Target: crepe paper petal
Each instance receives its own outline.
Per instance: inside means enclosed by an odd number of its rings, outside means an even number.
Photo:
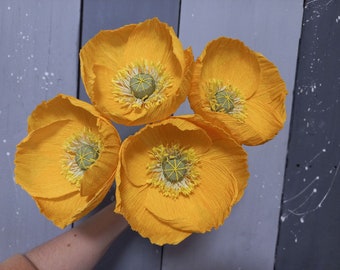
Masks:
[[[117,187],[116,196],[116,205],[115,212],[122,214],[128,220],[132,230],[137,231],[142,236],[150,239],[151,243],[159,245],[168,244],[178,244],[192,234],[191,233],[175,229],[162,222],[147,210],[144,205],[147,193],[143,192],[146,187],[137,187],[129,181],[126,181],[126,177],[123,170],[117,169],[116,180]],[[140,226],[142,220],[143,226]]]
[[[238,143],[228,134],[221,128],[217,126],[212,126],[210,122],[207,121],[199,115],[195,114],[191,115],[182,115],[181,118],[191,122],[205,130],[209,136],[214,142],[217,148],[218,146],[223,147],[228,146],[228,149],[224,149],[231,154],[221,156],[219,157],[224,164],[228,164],[228,166],[232,166],[233,175],[234,175],[237,181],[238,188],[238,194],[237,198],[235,202],[236,203],[243,197],[244,191],[247,186],[248,182],[249,174],[248,170],[244,170],[244,164],[247,163],[247,154],[244,149],[239,147]],[[225,143],[225,141],[230,141],[230,143]]]
[[[192,82],[192,86],[189,93],[189,101],[192,109],[214,125],[221,127],[228,133],[232,135],[239,143],[247,145],[257,145],[262,144],[271,139],[282,129],[286,118],[285,103],[285,99],[287,92],[284,81],[282,79],[276,66],[259,53],[252,51],[240,41],[228,38],[222,37],[208,43],[201,56],[196,60]]]
[[[233,205],[241,198],[249,175],[247,167],[247,154],[237,142],[198,116],[171,117],[163,121],[147,125],[135,134],[127,138],[122,144],[116,178],[117,189],[116,193],[117,205],[115,211],[124,215],[130,225],[144,237],[149,238],[151,242],[161,245],[178,243],[194,232],[204,233],[220,226],[229,214]],[[164,239],[163,231],[168,235],[168,239]]]
[[[97,117],[99,118],[103,118],[99,112],[90,104],[64,94],[58,94],[52,99],[48,101],[44,101],[32,111],[28,118],[28,133],[34,130],[50,124],[60,120],[73,120],[77,122],[81,122],[89,126],[95,125]]]
[[[47,198],[33,197],[41,213],[58,227],[63,229],[70,224],[78,220],[86,215],[91,211],[102,201],[112,185],[109,180],[107,184],[106,182],[92,197],[84,196],[79,196],[79,192],[75,192],[56,198]]]
[[[73,97],[61,94],[52,99],[37,106],[29,118],[29,134],[18,144],[15,159],[15,179],[18,184],[35,199],[39,198],[39,207],[45,213],[51,213],[55,212],[56,216],[48,214],[47,218],[58,224],[66,225],[74,221],[74,217],[80,218],[79,214],[84,214],[93,209],[105,195],[108,189],[113,183],[117,165],[120,145],[120,137],[113,125],[89,104]],[[60,209],[59,214],[50,207],[54,200]],[[60,218],[60,212],[63,208],[68,209],[65,213],[69,218]],[[41,201],[46,202],[43,207]]]
[[[95,107],[104,115],[117,123],[129,126],[140,125],[165,119],[175,112],[180,105],[186,99],[193,68],[193,56],[191,48],[184,50],[173,29],[155,18],[136,24],[124,26],[116,30],[110,30],[102,31],[86,43],[80,51],[81,74],[86,91]]]

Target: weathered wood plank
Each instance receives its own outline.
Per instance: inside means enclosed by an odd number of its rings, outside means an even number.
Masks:
[[[276,269],[289,269],[293,270],[304,269],[316,270],[320,269],[335,270],[340,268],[340,196],[340,175],[339,171],[340,163],[340,129],[339,125],[340,109],[340,1],[321,0],[319,1],[305,1],[305,5],[296,84],[295,88],[293,114],[285,180],[277,258]]]
[[[13,1],[5,0],[0,2],[0,80],[1,84],[0,113],[0,226],[0,261],[14,253],[23,252],[61,232],[40,214],[32,199],[18,186],[13,182],[13,161],[16,144],[26,136],[26,119],[36,105],[45,99],[49,99],[59,92],[76,95],[77,88],[79,20],[80,8],[80,0],[43,1],[35,0],[27,0]]]
[[[302,16],[302,1],[291,0],[287,1],[231,1],[207,0],[201,1],[183,0],[181,11],[180,37],[185,46],[192,45],[195,55],[199,55],[207,42],[222,35],[240,39],[253,49],[261,52],[275,63],[278,67],[289,91],[286,103],[287,107],[288,117],[284,130],[272,141],[262,146],[246,148],[249,154],[249,162],[251,177],[244,197],[234,209],[230,217],[220,229],[203,235],[193,235],[178,246],[166,246],[164,250],[163,265],[162,269],[230,269],[273,269],[278,228],[280,205],[289,128],[289,123],[298,47]],[[181,113],[187,113],[191,110],[186,106],[181,107]]]
[[[84,0],[83,5],[82,45],[84,44],[100,30],[107,29],[114,29],[122,26],[128,24],[141,22],[148,18],[157,17],[162,21],[166,22],[177,30],[178,26],[179,8],[179,0],[152,0],[142,1],[130,0],[126,1],[110,0],[102,0],[98,1]],[[128,229],[113,244],[110,249],[99,264],[97,265],[96,269],[122,269],[126,270],[133,269],[159,269],[161,264],[161,247],[150,244],[149,239],[144,239],[137,234]],[[125,127],[120,125],[116,125],[122,139],[132,134],[141,127]],[[81,82],[80,87],[79,98],[89,101]]]

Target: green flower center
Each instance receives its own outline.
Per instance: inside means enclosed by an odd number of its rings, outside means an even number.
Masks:
[[[181,155],[177,155],[175,156],[171,156],[164,159],[162,163],[162,168],[164,176],[166,180],[172,183],[180,182],[186,175],[187,174],[188,168],[187,161],[183,159]]]
[[[232,85],[216,79],[211,79],[206,85],[207,97],[209,101],[210,105],[210,109],[215,112],[224,113],[229,115],[237,119],[242,122],[243,122],[246,117],[246,101],[243,97],[240,91]]]
[[[139,73],[131,78],[130,81],[130,88],[136,98],[145,100],[146,99],[155,91],[156,87],[155,81],[153,77],[151,75],[144,73]]]
[[[92,146],[85,144],[87,145],[83,145],[76,151],[75,160],[77,164],[81,170],[87,170],[98,158],[99,154],[98,149],[97,149]]]
[[[199,160],[194,149],[190,148],[185,149],[176,144],[172,145],[161,145],[153,147],[150,153],[151,162],[147,165],[148,173],[150,173],[150,178],[146,181],[158,189],[164,196],[168,197],[177,198],[181,194],[185,196],[188,196],[200,182],[199,165]]]
[[[237,98],[237,95],[234,93],[236,92],[225,90],[221,90],[215,93],[215,95],[216,101],[218,105],[217,108],[218,111],[225,111],[223,112],[228,113],[232,112],[235,107],[235,102]]]

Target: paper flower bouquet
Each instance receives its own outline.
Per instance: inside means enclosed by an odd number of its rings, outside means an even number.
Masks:
[[[123,215],[133,229],[157,245],[177,244],[193,233],[203,233],[219,227],[229,215],[233,206],[241,199],[248,182],[247,154],[241,145],[259,145],[273,138],[283,126],[286,117],[284,104],[286,93],[285,85],[276,67],[262,55],[251,50],[240,41],[224,37],[209,42],[195,62],[191,49],[184,49],[172,28],[155,18],[138,24],[128,25],[115,30],[101,31],[80,50],[81,77],[92,104],[61,94],[37,106],[28,119],[28,135],[18,144],[15,161],[15,181],[32,196],[41,212],[58,227],[63,228],[86,215],[101,202],[115,181],[116,185],[116,203],[115,212]],[[113,122],[128,126],[143,125],[141,129],[122,142]],[[187,97],[194,113],[189,115],[172,116]]]

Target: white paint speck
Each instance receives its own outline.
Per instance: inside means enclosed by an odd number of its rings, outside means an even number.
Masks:
[[[34,67],[34,71],[37,71],[39,69],[36,67]]]
[[[282,216],[280,217],[281,221],[281,222],[285,222],[285,221],[287,217],[288,216]]]
[[[309,169],[308,166],[305,166],[305,170],[307,171]]]
[[[43,78],[41,79],[46,80],[46,77],[44,76],[41,77]]]
[[[45,72],[44,75],[47,76],[50,74],[47,72]]]
[[[6,155],[9,156],[10,156],[10,152],[6,152]]]
[[[11,10],[11,7],[9,6],[6,8],[9,10]]]
[[[49,74],[52,76],[54,76],[54,73],[52,72]]]
[[[315,187],[313,190],[313,193],[317,193],[317,189]]]
[[[301,223],[304,223],[304,217],[301,217],[300,220]]]
[[[9,58],[12,56],[9,54],[6,56]]]
[[[326,149],[322,149],[322,152],[326,152]]]
[[[3,139],[3,143],[7,143],[7,140],[5,139]]]

